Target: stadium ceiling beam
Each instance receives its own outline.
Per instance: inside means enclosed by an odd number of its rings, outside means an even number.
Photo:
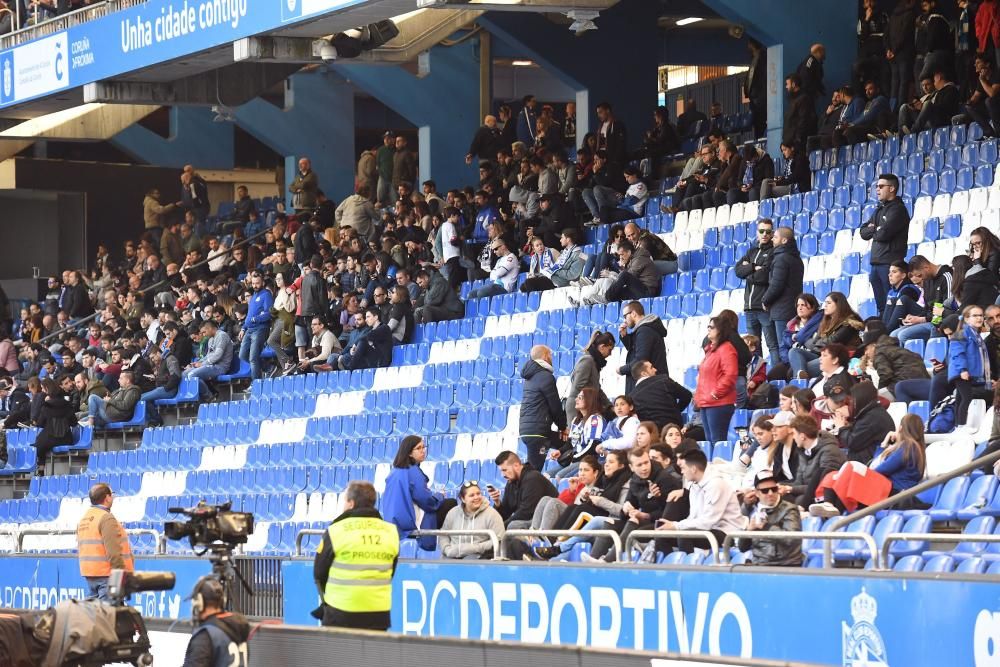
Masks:
[[[618,0],[417,0],[418,8],[439,9],[452,9],[463,8],[472,10],[547,13],[567,13],[577,11],[600,11],[616,4]]]
[[[136,122],[141,120],[158,109],[158,105],[119,105],[85,104],[25,121],[0,133],[0,139],[5,147],[8,142],[20,142],[26,140],[92,141],[103,141],[109,139]]]
[[[301,64],[317,62],[318,58],[313,53],[313,38],[286,37],[262,35],[243,38],[233,42],[233,56],[235,62],[286,63],[297,63]]]
[[[245,104],[300,69],[300,64],[240,62],[207,72],[164,83],[112,80],[103,81],[87,84],[83,90],[84,101],[118,104],[188,105],[234,107]]]

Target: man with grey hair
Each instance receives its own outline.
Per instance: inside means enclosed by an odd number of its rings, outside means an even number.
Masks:
[[[530,360],[522,367],[521,376],[524,380],[523,396],[519,420],[519,437],[526,447],[528,461],[536,470],[542,471],[549,448],[558,449],[567,436],[567,426],[565,412],[560,401],[554,375],[552,350],[545,345],[534,345],[530,351]],[[553,432],[552,425],[558,426],[558,432]]]
[[[334,520],[324,535],[314,561],[314,579],[322,599],[322,606],[312,614],[321,619],[323,625],[386,631],[390,624],[390,617],[392,580],[399,554],[399,533],[394,525],[383,520],[376,507],[376,488],[367,481],[350,481],[345,494],[344,512]]]

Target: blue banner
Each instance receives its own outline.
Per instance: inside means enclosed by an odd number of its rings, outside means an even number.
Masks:
[[[65,599],[81,599],[88,596],[87,583],[79,573],[79,565],[76,558],[53,557],[49,558],[5,557],[0,572],[0,607],[44,610]],[[176,583],[173,591],[151,591],[134,594],[129,602],[146,617],[168,619],[189,618],[191,614],[190,600],[186,600],[199,577],[210,572],[211,566],[207,560],[192,558],[138,558],[136,562],[136,569],[146,571],[168,571],[176,573]]]
[[[401,562],[393,582],[392,630],[406,634],[545,643],[774,659],[860,667],[933,665],[1000,666],[1000,586],[992,583],[943,579],[807,574],[790,571],[776,575],[746,568],[707,570],[601,568],[567,565],[438,564]],[[284,563],[286,622],[316,625],[308,615],[315,601],[311,562]]]
[[[229,43],[239,39],[279,29],[288,24],[316,17],[362,3],[367,0],[205,0],[150,0],[144,4],[114,13],[26,43],[0,53],[0,109],[62,90],[113,77]]]

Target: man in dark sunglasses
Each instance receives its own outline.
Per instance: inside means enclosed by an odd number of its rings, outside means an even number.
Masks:
[[[798,506],[782,498],[777,481],[771,469],[763,469],[755,477],[753,490],[744,492],[744,511],[749,511],[750,515],[748,530],[765,532],[774,530],[787,531],[801,531],[801,520]],[[800,540],[754,538],[739,540],[739,548],[743,550],[752,549],[752,564],[757,565],[780,566],[801,566],[803,559]]]

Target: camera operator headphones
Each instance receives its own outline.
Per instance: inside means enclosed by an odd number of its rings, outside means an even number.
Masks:
[[[225,594],[222,584],[216,579],[207,575],[200,578],[196,584],[190,597],[192,605],[192,615],[193,619],[196,623],[200,622],[202,613],[206,606],[212,605],[221,609],[225,609]]]

